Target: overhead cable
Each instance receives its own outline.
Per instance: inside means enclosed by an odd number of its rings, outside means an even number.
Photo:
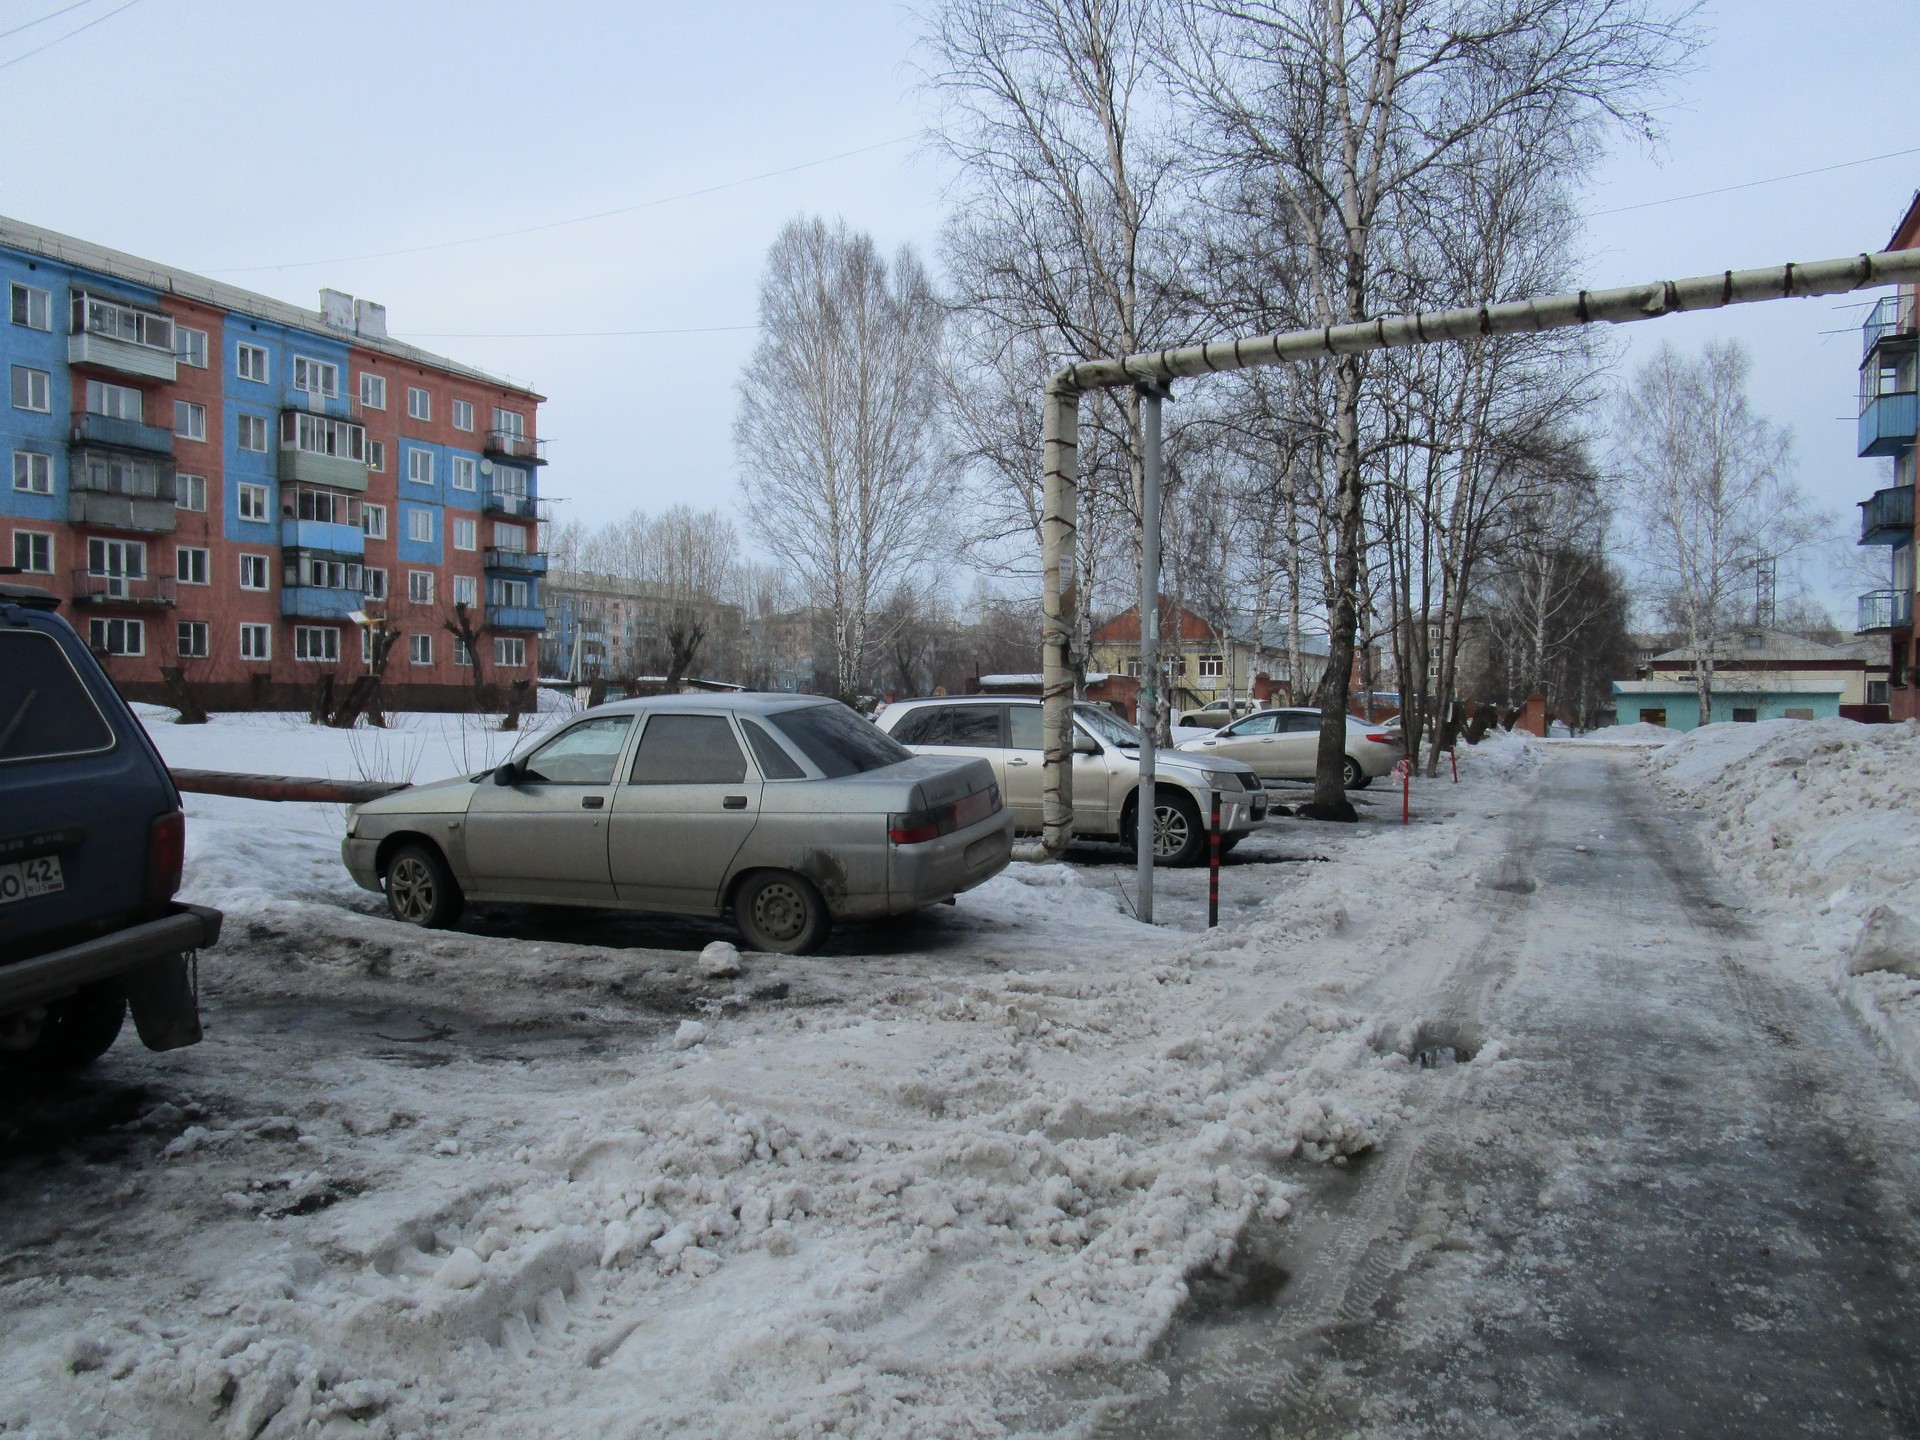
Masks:
[[[120,14],[138,4],[141,0],[127,0],[116,8],[81,25],[32,50],[0,63],[0,70],[4,70],[42,53]]]

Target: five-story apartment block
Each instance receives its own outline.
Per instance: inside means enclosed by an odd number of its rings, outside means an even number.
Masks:
[[[1920,432],[1920,329],[1916,322],[1916,288],[1908,284],[1875,302],[1863,326],[1858,454],[1892,459],[1892,482],[1861,503],[1860,545],[1889,547],[1887,586],[1859,596],[1858,633],[1886,635],[1890,652],[1890,676],[1877,687],[1886,693],[1868,695],[1868,703],[1885,703],[1891,720],[1920,718],[1920,687],[1915,674],[1920,665],[1920,646],[1916,646],[1914,620],[1916,577],[1916,439]],[[1920,246],[1920,193],[1916,195],[1886,248],[1894,250]]]
[[[483,681],[534,680],[545,619],[536,509],[543,454],[534,392],[388,338],[383,307],[330,290],[314,312],[0,217],[0,278],[9,306],[0,346],[11,395],[0,415],[0,448],[10,459],[10,481],[0,485],[0,559],[68,601],[64,609],[130,698],[164,699],[163,671],[173,665],[211,707],[306,704],[326,674],[342,687],[367,670],[376,628],[398,631],[383,672],[390,702],[415,709],[471,705],[477,657]],[[455,632],[474,634],[476,656]]]

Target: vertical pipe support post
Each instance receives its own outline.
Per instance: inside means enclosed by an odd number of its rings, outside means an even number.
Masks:
[[[1043,418],[1042,610],[1043,714],[1043,828],[1040,846],[1021,846],[1018,857],[1031,860],[1058,859],[1070,843],[1073,819],[1072,780],[1073,739],[1072,711],[1076,690],[1073,641],[1079,606],[1077,590],[1077,433],[1080,390],[1067,375],[1056,375],[1048,387]]]
[[[1164,382],[1138,385],[1142,435],[1142,532],[1140,598],[1139,608],[1141,679],[1137,719],[1142,733],[1136,812],[1138,919],[1153,924],[1153,872],[1157,814],[1155,790],[1157,731],[1160,711],[1159,664],[1162,468],[1162,403],[1169,392]]]

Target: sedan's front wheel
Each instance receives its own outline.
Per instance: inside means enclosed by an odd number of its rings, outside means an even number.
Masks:
[[[397,847],[387,859],[384,869],[384,884],[390,911],[401,922],[429,928],[447,928],[456,921],[464,903],[464,898],[444,858],[435,850],[425,845],[409,844]]]
[[[1207,844],[1207,836],[1196,802],[1184,792],[1163,783],[1156,785],[1153,849],[1155,865],[1185,866],[1199,863]],[[1128,813],[1123,838],[1130,848],[1136,845],[1138,798],[1137,791]]]
[[[734,901],[735,922],[752,948],[763,952],[800,955],[811,953],[823,942],[830,926],[830,914],[816,887],[800,876],[784,871],[764,871],[751,876],[738,890]]]

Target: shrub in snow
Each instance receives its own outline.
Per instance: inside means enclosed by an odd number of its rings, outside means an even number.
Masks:
[[[1855,975],[1876,971],[1893,971],[1910,976],[1920,976],[1920,925],[1887,904],[1877,904],[1871,910],[1856,942],[1847,965],[1848,972]]]

